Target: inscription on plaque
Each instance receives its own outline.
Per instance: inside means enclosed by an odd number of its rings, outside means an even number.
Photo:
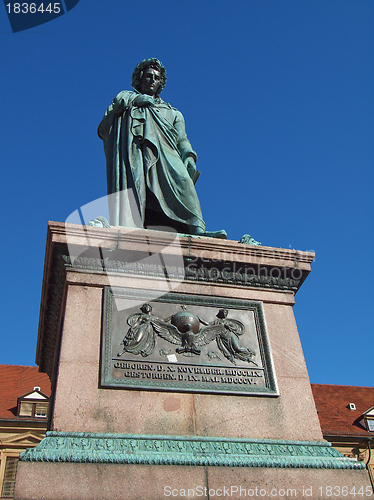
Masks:
[[[258,302],[186,295],[172,293],[155,300],[147,301],[147,292],[107,287],[104,296],[101,380],[102,387],[116,387],[155,390],[268,395],[278,395],[267,335],[262,303]]]

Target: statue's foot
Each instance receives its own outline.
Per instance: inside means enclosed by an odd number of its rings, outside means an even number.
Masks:
[[[257,241],[248,234],[244,234],[239,242],[240,243],[254,245],[261,245],[261,243]]]
[[[218,231],[204,231],[206,232],[202,233],[202,236],[214,238],[227,239],[227,232],[224,230],[220,230]]]
[[[213,231],[205,231],[201,228],[200,227],[190,226],[189,229],[189,234],[193,235],[194,236],[201,236],[213,238],[227,239],[227,233],[225,230]]]
[[[99,216],[94,219],[90,221],[89,221],[87,225],[92,226],[99,227],[110,228],[110,225],[107,219],[106,218],[102,216]]]

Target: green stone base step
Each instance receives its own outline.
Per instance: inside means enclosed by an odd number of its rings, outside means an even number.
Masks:
[[[46,437],[35,447],[27,450],[19,456],[22,461],[37,462],[100,463],[129,464],[207,466],[301,468],[334,469],[365,469],[364,463],[343,456],[327,442],[229,438],[184,436],[141,435],[48,431]]]

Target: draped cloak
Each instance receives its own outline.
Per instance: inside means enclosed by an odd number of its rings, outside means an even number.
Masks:
[[[146,207],[163,212],[170,220],[187,225],[190,231],[194,228],[204,231],[205,227],[197,194],[193,183],[184,164],[186,158],[191,155],[196,161],[196,154],[187,138],[182,114],[158,97],[154,101],[154,106],[139,108],[132,103],[140,93],[129,91],[123,91],[118,94],[107,110],[98,128],[99,137],[103,140],[107,167],[107,176],[110,222],[112,226],[144,227]],[[124,109],[119,113],[115,111],[116,105],[124,100]],[[149,190],[154,196],[149,197]]]

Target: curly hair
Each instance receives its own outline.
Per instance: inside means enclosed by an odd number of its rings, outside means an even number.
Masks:
[[[141,92],[141,81],[145,70],[149,68],[156,69],[160,74],[160,85],[157,93],[157,97],[159,95],[165,86],[167,78],[166,75],[166,70],[162,63],[156,58],[149,58],[151,59],[146,59],[141,62],[136,66],[132,76],[132,85],[135,90]]]

